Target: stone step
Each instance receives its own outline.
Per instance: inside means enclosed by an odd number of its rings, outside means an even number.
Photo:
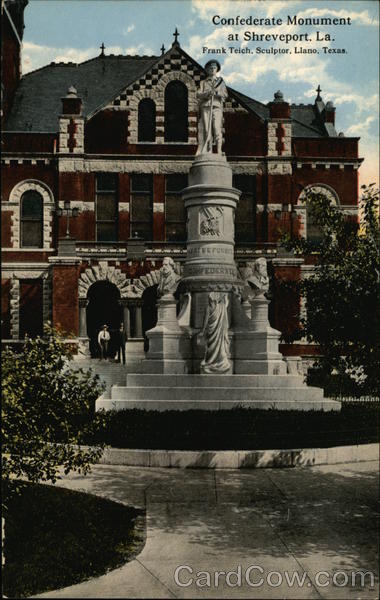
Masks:
[[[162,412],[172,410],[180,411],[193,410],[229,410],[239,408],[267,410],[330,411],[339,411],[341,407],[341,403],[330,399],[321,398],[318,400],[308,399],[308,395],[306,392],[302,400],[285,400],[281,398],[276,394],[269,401],[263,400],[246,400],[238,402],[234,402],[229,400],[184,400],[142,400],[121,400],[109,399],[102,397],[97,400],[96,405],[96,410],[129,410],[136,409]]]
[[[185,375],[163,374],[145,374],[127,373],[126,380],[127,387],[150,387],[154,388],[159,387],[197,387],[201,388],[220,387],[276,387],[300,387],[305,386],[303,376],[291,375],[215,375],[195,374]]]
[[[275,387],[182,387],[179,386],[175,387],[148,387],[120,386],[114,385],[111,389],[111,400],[118,400],[139,401],[137,400],[152,401],[223,401],[239,402],[257,400],[263,401],[280,400],[301,401],[305,399],[310,400],[321,400],[323,397],[323,389],[312,387],[295,387],[291,388]]]
[[[105,383],[108,391],[111,387],[111,386],[116,384],[120,385],[124,385],[126,381],[126,370],[124,365],[117,363],[113,363],[106,361],[102,361],[95,359],[85,359],[74,361],[71,363],[73,367],[81,368],[85,370],[91,369],[94,373],[98,375],[101,381]]]

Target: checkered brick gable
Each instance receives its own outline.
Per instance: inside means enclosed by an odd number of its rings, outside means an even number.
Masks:
[[[115,98],[107,107],[121,110],[125,110],[129,113],[128,118],[128,143],[134,144],[138,142],[138,111],[140,101],[145,98],[150,98],[155,102],[156,110],[156,130],[155,143],[164,144],[165,90],[168,83],[174,80],[179,80],[186,85],[188,92],[188,127],[189,135],[187,144],[197,145],[197,104],[196,93],[201,80],[205,78],[205,73],[193,62],[181,53],[178,46],[170,50],[158,60],[156,64],[137,80],[132,83]],[[228,97],[225,106],[226,111],[245,110],[234,98]]]

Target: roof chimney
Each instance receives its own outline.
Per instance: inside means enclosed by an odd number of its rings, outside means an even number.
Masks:
[[[74,86],[70,86],[67,93],[65,97],[61,98],[62,102],[62,114],[76,115],[80,115],[82,110],[82,102],[81,98],[77,96],[77,91]]]
[[[279,89],[274,95],[274,100],[268,104],[270,112],[270,117],[273,118],[290,119],[290,105],[284,99],[283,94]]]
[[[335,111],[336,109],[331,101],[328,101],[325,107],[325,122],[332,123],[334,126],[335,122]]]

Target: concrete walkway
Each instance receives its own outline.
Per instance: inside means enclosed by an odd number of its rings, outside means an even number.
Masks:
[[[144,549],[135,560],[101,577],[57,591],[41,594],[39,598],[222,598],[291,599],[295,598],[356,599],[377,598],[378,540],[378,479],[376,462],[291,469],[231,470],[203,470],[161,469],[98,465],[88,477],[68,476],[59,484],[70,489],[86,491],[120,502],[147,508],[147,540]],[[371,571],[376,575],[373,588],[368,574],[361,586],[360,575],[351,576],[359,571]],[[302,584],[289,585],[286,578],[294,577],[297,572]],[[175,582],[175,572],[178,566],[186,566],[178,573],[179,584],[191,584],[183,588]],[[215,582],[215,571],[236,572],[227,576],[222,574]],[[197,577],[198,570],[210,573],[211,582],[206,574]]]

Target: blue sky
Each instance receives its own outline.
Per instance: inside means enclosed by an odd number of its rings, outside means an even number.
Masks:
[[[68,61],[81,62],[100,54],[99,46],[104,41],[106,53],[159,55],[162,43],[167,50],[172,42],[174,29],[178,26],[180,46],[202,65],[213,55],[201,52],[203,47],[227,49],[227,54],[218,55],[227,84],[252,97],[265,103],[271,100],[275,91],[280,88],[287,100],[298,103],[314,102],[316,85],[321,84],[323,100],[332,100],[336,108],[336,128],[347,136],[361,136],[360,155],[366,159],[360,170],[360,183],[378,182],[379,160],[378,140],[379,132],[378,94],[379,90],[379,3],[375,0],[336,1],[245,0],[30,0],[25,12],[25,25],[23,57],[23,74],[54,61]],[[223,18],[247,17],[283,19],[283,25],[216,25],[211,21],[216,14]],[[351,25],[328,26],[290,25],[286,22],[288,15],[303,18],[351,18]],[[311,41],[274,41],[266,42],[244,41],[244,31],[260,34],[281,34],[298,35],[308,33]],[[256,48],[290,49],[288,54],[256,54]],[[295,47],[315,49],[317,54],[295,54]],[[316,42],[316,30],[320,30],[320,37],[328,34],[335,39],[322,42]],[[252,50],[250,54],[230,53],[229,47]],[[346,49],[346,54],[324,52],[322,46],[331,49]],[[237,35],[239,40],[228,41],[228,35]]]

